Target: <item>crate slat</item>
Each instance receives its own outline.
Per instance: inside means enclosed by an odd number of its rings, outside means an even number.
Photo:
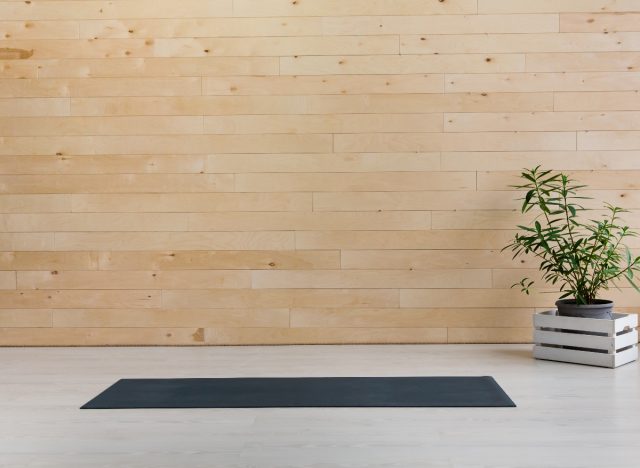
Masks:
[[[607,320],[558,316],[557,311],[547,311],[534,315],[534,327],[558,328],[599,333],[605,333],[612,336],[615,332],[614,320]]]
[[[605,335],[605,337],[589,335],[582,335],[565,333],[558,331],[534,330],[534,343],[553,345],[561,345],[602,350],[608,352],[615,352],[614,341]]]
[[[612,353],[619,349],[636,344],[638,341],[638,332],[634,330],[614,337],[574,334],[557,331],[543,330],[534,330],[534,342],[542,344],[559,345],[570,346],[602,350]]]
[[[557,361],[611,368],[620,366],[635,361],[638,357],[638,350],[635,346],[619,353],[613,354],[609,354],[549,347],[545,346],[535,345],[533,355],[537,359]]]

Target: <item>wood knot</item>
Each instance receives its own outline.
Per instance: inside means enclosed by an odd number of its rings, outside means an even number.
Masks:
[[[33,56],[34,50],[23,49],[15,48],[0,48],[0,60],[18,60],[27,59]]]
[[[195,333],[193,333],[192,337],[195,342],[204,342],[205,335],[205,331],[204,328],[198,328]]]

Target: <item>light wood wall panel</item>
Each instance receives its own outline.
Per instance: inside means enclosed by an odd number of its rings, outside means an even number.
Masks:
[[[630,31],[636,31],[638,22],[640,19],[640,13],[636,12],[629,12],[624,14],[612,13],[564,13],[560,15],[560,32],[607,32]]]
[[[522,167],[542,166],[567,171],[589,186],[587,207],[597,210],[605,200],[630,210],[625,219],[640,228],[640,3],[636,0],[145,0],[0,0],[0,345],[198,345],[336,343],[470,343],[531,341],[531,313],[552,305],[555,295],[542,292],[527,296],[509,287],[523,275],[538,276],[533,259],[514,259],[501,251],[522,218],[512,185]],[[622,310],[634,312],[640,304],[640,296],[626,288],[609,292]],[[640,239],[632,239],[629,246],[640,252]]]

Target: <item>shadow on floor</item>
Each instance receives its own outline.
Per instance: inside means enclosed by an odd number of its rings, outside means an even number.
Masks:
[[[532,349],[497,349],[491,351],[495,354],[499,354],[504,356],[508,356],[516,358],[528,359],[532,359]]]

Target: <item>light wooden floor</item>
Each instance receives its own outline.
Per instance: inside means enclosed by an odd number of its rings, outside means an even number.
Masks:
[[[529,345],[437,345],[428,346],[359,346],[160,348],[0,348],[0,466],[7,467],[305,467],[617,467],[640,467],[640,372],[637,363],[613,370],[531,360]],[[80,405],[121,377],[307,376],[440,375],[493,375],[517,404],[519,408],[477,409],[385,409],[121,410],[77,410]]]

